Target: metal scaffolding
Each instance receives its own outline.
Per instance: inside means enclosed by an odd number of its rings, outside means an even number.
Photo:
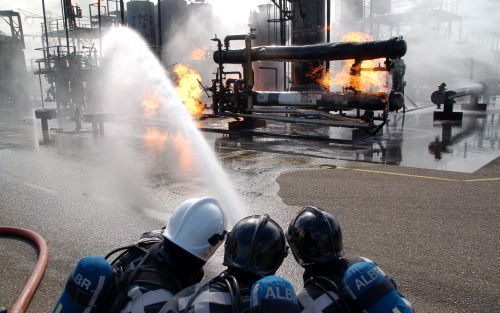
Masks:
[[[458,13],[458,0],[428,0],[424,1],[402,0],[363,0],[363,13],[362,22],[366,32],[372,34],[375,39],[386,39],[395,36],[406,34],[416,29],[429,29],[430,31],[439,33],[449,41],[460,42],[462,39],[462,18]]]

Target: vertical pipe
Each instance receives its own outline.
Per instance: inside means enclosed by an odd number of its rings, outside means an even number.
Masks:
[[[46,15],[45,0],[42,0],[43,14],[44,25],[45,33],[45,38],[46,52],[47,50],[46,54],[47,60],[49,57],[49,46],[48,39],[47,22]],[[46,67],[47,69],[47,65],[46,63]]]
[[[124,25],[125,25],[125,21],[124,6],[124,0],[120,0],[120,10],[121,24]]]
[[[159,34],[158,41],[158,55],[161,62],[162,60],[162,28],[161,9],[161,0],[158,0],[157,4],[158,16],[158,30]]]
[[[246,61],[246,85],[251,89],[254,85],[254,79],[252,65],[252,48],[251,44],[252,36],[251,34],[248,34],[245,39],[245,43]]]
[[[327,0],[326,7],[326,42],[329,43],[331,39],[330,40],[331,31],[330,27],[331,21],[331,0]]]
[[[373,30],[374,32],[373,25],[373,1],[375,0],[370,0],[370,34],[373,38]]]
[[[43,93],[43,89],[42,84],[40,70],[41,72],[40,62],[38,62],[38,65],[39,69],[38,74],[40,89],[42,105],[43,110],[45,108],[44,105]]]
[[[98,20],[99,38],[99,53],[102,58],[102,37],[101,20],[101,0],[99,0],[97,1],[98,9]]]
[[[326,6],[326,30],[326,42],[329,43],[331,39],[330,40],[331,28],[330,30],[331,24],[331,0],[325,0],[327,1]],[[325,68],[327,74],[330,70],[330,61],[326,61]]]
[[[287,2],[286,0],[283,4],[280,0],[280,26],[281,44],[282,46],[286,45],[286,26],[284,10],[287,10]],[[286,79],[287,81],[287,75],[286,62],[283,62],[283,90],[287,90]]]
[[[46,138],[48,131],[48,125],[47,118],[41,118],[41,123],[42,129],[44,140],[45,142]]]
[[[59,47],[60,45],[61,47],[62,42],[61,44],[61,36],[59,34],[59,23],[56,23],[56,32],[58,33],[57,38]]]
[[[254,84],[254,80],[252,64],[252,53],[251,49],[252,47],[251,43],[252,37],[251,31],[246,37],[245,39],[246,59],[246,79],[245,84],[246,82],[246,87],[250,90],[253,88]],[[250,92],[247,99],[247,109],[252,109],[253,107],[253,97]]]
[[[325,0],[298,0],[293,2],[292,8],[293,14],[291,40],[291,45],[307,45],[325,43],[325,34],[324,29],[326,21],[325,6]],[[321,86],[314,78],[307,75],[314,69],[324,65],[324,61],[314,61],[296,61],[292,62],[292,82],[291,89],[295,91],[302,90],[322,90]]]
[[[67,25],[67,13],[65,0],[61,0],[62,9],[64,26],[65,31],[66,41],[67,52],[69,55],[69,33]]]

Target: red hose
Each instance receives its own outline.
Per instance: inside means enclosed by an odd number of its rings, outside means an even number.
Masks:
[[[24,313],[26,310],[46,270],[48,262],[48,249],[46,241],[38,234],[32,231],[24,229],[11,227],[0,227],[0,235],[5,235],[23,238],[33,242],[36,246],[38,250],[38,260],[33,272],[18,298],[8,313]]]

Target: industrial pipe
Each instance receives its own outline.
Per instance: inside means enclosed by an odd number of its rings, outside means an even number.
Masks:
[[[445,82],[441,85],[437,91],[433,92],[431,96],[431,100],[434,104],[439,105],[443,104],[448,99],[453,99],[466,96],[478,96],[484,94],[487,90],[487,85],[481,82],[465,87],[452,90],[447,90]]]
[[[4,235],[22,238],[30,241],[34,243],[38,250],[38,260],[33,272],[18,298],[8,313],[24,313],[26,310],[46,270],[48,262],[48,249],[46,241],[38,234],[32,231],[26,229],[11,227],[0,227],[0,235]]]
[[[473,85],[457,89],[454,90],[455,94],[454,95],[450,95],[449,98],[454,98],[472,95],[481,95],[485,93],[487,89],[487,85],[483,83],[478,83]]]
[[[336,60],[345,60],[349,59],[368,60],[382,58],[390,58],[394,59],[399,58],[405,55],[407,50],[407,44],[402,38],[393,38],[388,40],[363,42],[359,43],[355,42],[329,43],[300,46],[266,46],[256,47],[252,49],[251,57],[252,61],[293,61],[300,60],[304,61],[321,60],[329,61]],[[246,49],[236,49],[234,50],[219,50],[214,52],[213,58],[216,63],[237,64],[242,64],[246,62]]]
[[[245,40],[245,39],[247,35],[245,34],[240,34],[238,35],[229,35],[224,38],[224,45],[226,49],[229,49],[230,43],[230,41],[237,40]]]
[[[378,110],[383,110],[387,107],[388,97],[386,93],[377,92],[371,93],[325,93],[291,92],[262,92],[258,91],[254,93],[256,101],[254,105],[263,106],[284,106],[322,109],[337,110],[344,110],[359,109],[375,111]],[[396,95],[388,98],[395,103],[389,107],[391,111],[401,108],[397,103]]]

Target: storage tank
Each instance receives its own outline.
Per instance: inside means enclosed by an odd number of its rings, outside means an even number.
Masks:
[[[150,47],[155,48],[157,47],[156,38],[155,6],[152,2],[141,0],[131,1],[127,3],[127,23],[129,27],[139,32],[146,41]]]
[[[205,33],[212,34],[213,32],[213,9],[211,4],[203,0],[196,0],[193,2],[189,3],[188,8],[188,13],[191,18],[195,18],[200,28],[204,30]]]
[[[291,41],[292,45],[306,45],[324,43],[326,39],[326,33],[325,29],[326,21],[326,4],[324,0],[310,0],[306,1],[300,0],[294,0],[292,3],[293,16],[292,25],[292,36]],[[318,61],[310,62],[293,62],[292,67],[292,90],[322,90],[320,84],[316,81],[317,77],[310,77],[310,73],[322,66],[324,62]],[[324,75],[324,71],[320,75]]]
[[[186,17],[187,11],[187,4],[185,0],[161,0],[161,23],[163,42],[165,42],[178,31],[182,31],[182,29],[176,29],[175,26],[181,24]]]
[[[25,57],[23,47],[11,37],[5,36],[0,32],[0,107],[4,101],[22,101],[26,100],[27,90],[26,82],[27,80]]]
[[[259,46],[280,45],[280,41],[279,24],[275,23],[269,23],[268,20],[275,20],[279,18],[279,14],[272,4],[262,4],[264,5],[259,5],[257,11],[252,12],[250,16],[250,26],[255,29],[256,38],[253,42],[252,46]],[[266,61],[253,62],[254,76],[254,90],[263,90],[275,91],[284,90],[284,62]]]

